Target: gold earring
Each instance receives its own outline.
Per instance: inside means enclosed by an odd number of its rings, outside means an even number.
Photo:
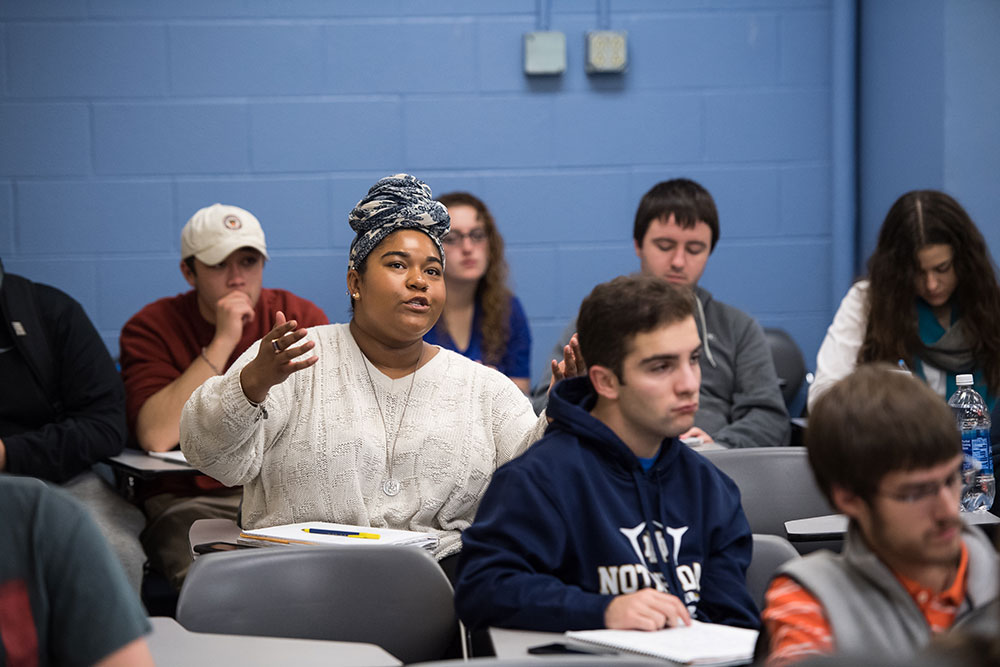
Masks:
[[[356,292],[351,296],[355,299],[358,300],[360,299],[360,293]]]

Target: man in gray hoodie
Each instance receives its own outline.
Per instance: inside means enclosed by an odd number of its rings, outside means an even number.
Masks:
[[[790,424],[768,344],[758,323],[743,311],[713,299],[711,293],[697,285],[720,235],[717,209],[711,195],[699,184],[688,179],[673,179],[657,184],[642,197],[636,213],[632,236],[642,272],[663,278],[672,283],[692,287],[696,295],[696,322],[702,343],[700,405],[693,428],[681,435],[682,439],[697,438],[703,443],[715,443],[727,448],[787,445],[790,437]],[[573,356],[568,345],[577,328],[574,320],[568,326],[553,353],[555,359]],[[544,407],[551,378],[551,369],[531,393],[536,412]]]

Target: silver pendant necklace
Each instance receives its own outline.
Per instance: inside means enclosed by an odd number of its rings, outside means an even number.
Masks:
[[[365,369],[381,419],[386,442],[386,463],[387,477],[382,484],[382,490],[385,495],[391,497],[398,495],[401,489],[401,482],[393,476],[393,460],[395,447],[399,436],[414,383],[416,373],[419,367],[423,351],[423,345],[421,345],[420,353],[411,375],[411,381],[404,402],[403,410],[390,448],[388,440],[388,431],[383,411],[368,366],[370,362],[362,354]]]

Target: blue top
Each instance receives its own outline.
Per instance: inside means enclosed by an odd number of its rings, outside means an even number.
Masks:
[[[597,399],[587,376],[559,382],[550,396],[547,415],[554,420],[544,437],[519,457],[498,469],[483,497],[473,525],[464,531],[455,592],[457,613],[470,628],[493,626],[556,632],[604,627],[604,611],[614,597],[654,585],[682,599],[697,620],[754,628],[759,626],[758,610],[746,587],[746,570],[751,560],[752,538],[735,483],[702,456],[674,438],[665,440],[651,470],[645,472],[633,452],[603,423],[588,413]]]
[[[500,362],[496,367],[503,374],[513,378],[530,377],[530,362],[531,336],[529,326],[523,309],[517,297],[512,296],[509,320],[509,338],[506,350]],[[424,337],[424,341],[459,353],[468,358],[482,363],[482,309],[478,298],[475,304],[472,328],[472,336],[467,350],[459,350],[448,334],[442,317]]]

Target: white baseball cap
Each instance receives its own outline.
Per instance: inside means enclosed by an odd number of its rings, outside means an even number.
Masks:
[[[265,259],[269,259],[266,248],[265,235],[257,218],[249,212],[239,207],[217,203],[199,210],[187,221],[182,231],[181,240],[182,260],[193,256],[205,264],[214,265],[223,261],[234,251],[240,248],[249,247],[258,250]]]

